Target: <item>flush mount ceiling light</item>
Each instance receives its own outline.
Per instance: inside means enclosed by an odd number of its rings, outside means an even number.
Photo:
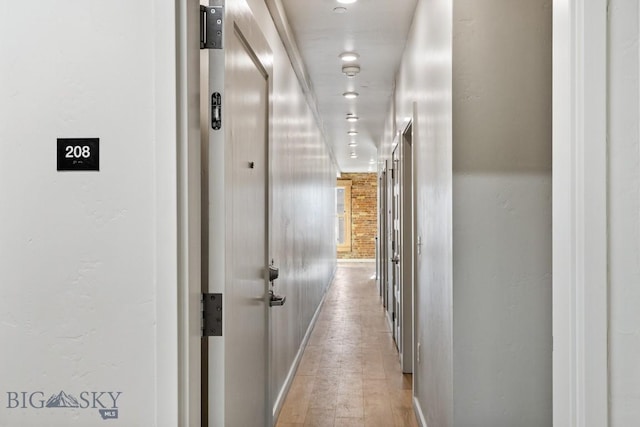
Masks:
[[[348,77],[355,77],[360,71],[360,67],[357,65],[344,65],[342,68],[342,72]]]
[[[339,55],[339,56],[341,60],[345,62],[349,62],[356,61],[359,57],[359,55],[357,53],[353,52],[344,52]]]
[[[352,152],[350,156],[353,160],[354,159],[358,157],[356,153],[354,152]]]
[[[356,2],[358,0],[337,0],[338,3],[343,4],[351,4]]]
[[[354,136],[358,134],[358,132],[354,130],[349,130],[347,134],[350,136]]]
[[[360,118],[352,114],[348,114],[350,115],[347,115],[346,120],[349,122],[357,122],[359,119]]]
[[[348,91],[350,92],[347,92],[343,93],[343,96],[348,99],[354,99],[360,95],[356,92]]]
[[[349,142],[348,146],[351,147],[356,147],[358,145],[356,141],[352,141],[350,142]]]

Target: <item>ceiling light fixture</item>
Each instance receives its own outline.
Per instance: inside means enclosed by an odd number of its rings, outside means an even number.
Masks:
[[[341,60],[345,62],[349,62],[356,61],[359,57],[359,55],[357,53],[353,52],[344,52],[339,55],[339,56]]]
[[[360,66],[356,65],[344,65],[342,68],[342,72],[348,77],[355,77],[360,71]]]
[[[358,0],[337,0],[338,3],[343,4],[351,4],[356,2]]]
[[[334,13],[341,14],[345,13],[347,10],[347,8],[343,7],[335,7],[333,10]]]
[[[350,156],[353,160],[354,159],[358,157],[356,153],[354,152],[352,152]]]
[[[343,96],[348,99],[354,99],[360,95],[356,92],[350,91],[348,92],[343,93]]]
[[[354,136],[358,134],[358,132],[354,130],[349,130],[347,134],[350,136]]]
[[[346,120],[349,122],[357,122],[359,119],[359,117],[352,114],[348,115],[347,114]]]
[[[356,147],[358,145],[356,141],[352,141],[350,142],[349,142],[348,146],[351,147]]]

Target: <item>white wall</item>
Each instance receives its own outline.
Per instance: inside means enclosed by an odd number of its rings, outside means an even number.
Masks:
[[[97,409],[51,409],[15,408],[11,397],[34,394],[34,406],[63,390],[83,403],[84,392],[121,392],[116,403],[120,415],[114,426],[177,426],[176,169],[175,2],[164,0],[101,2],[71,0],[38,4],[4,1],[0,2],[0,222],[0,398],[0,426],[104,426]],[[99,137],[101,154],[100,172],[56,172],[56,137]],[[112,408],[111,398],[105,395],[99,401]]]
[[[608,185],[609,203],[608,211],[609,221],[609,380],[610,427],[622,427],[640,424],[640,373],[638,362],[640,358],[640,311],[640,290],[637,285],[640,281],[640,158],[639,133],[640,120],[639,95],[639,10],[637,1],[617,0],[611,2],[609,28],[609,109],[608,114],[609,126],[609,181]]]
[[[430,427],[466,426],[539,426],[551,424],[551,5],[549,1],[511,1],[477,2],[461,0],[456,2],[420,1],[398,75],[395,99],[395,128],[400,128],[416,102],[415,161],[417,233],[423,240],[422,253],[416,257],[417,276],[415,334],[420,347],[420,361],[414,365],[415,403],[422,421]],[[380,150],[382,159],[389,157],[391,139],[384,137]],[[387,135],[394,133],[387,124]]]

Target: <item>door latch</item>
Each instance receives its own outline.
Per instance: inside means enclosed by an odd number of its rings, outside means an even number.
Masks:
[[[211,117],[212,129],[217,130],[221,129],[222,119],[222,100],[220,92],[214,92],[211,97]]]
[[[272,282],[279,278],[279,269],[277,268],[272,265],[270,265],[269,268],[269,281]]]

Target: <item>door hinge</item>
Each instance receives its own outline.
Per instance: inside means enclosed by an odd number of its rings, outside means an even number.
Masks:
[[[223,45],[223,30],[224,10],[224,6],[200,6],[200,49],[222,49]]]
[[[202,333],[204,337],[217,336],[222,336],[223,328],[222,330],[223,322],[223,298],[222,293],[202,293],[202,317],[203,321],[202,326]]]

